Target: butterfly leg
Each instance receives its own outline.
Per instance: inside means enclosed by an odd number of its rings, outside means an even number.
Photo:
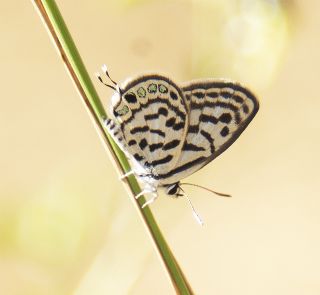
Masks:
[[[148,187],[144,189],[139,193],[135,196],[135,199],[140,199],[138,198],[145,194],[150,193],[154,194],[155,192],[156,194],[156,189],[153,187]]]
[[[120,175],[120,180],[122,180],[130,176],[131,175],[136,175],[135,171],[131,170],[130,171],[126,173],[121,176]]]
[[[143,209],[145,207],[149,205],[155,201],[158,197],[158,196],[157,192],[153,192],[155,193],[152,193],[152,198],[143,204],[141,208]]]
[[[140,173],[136,171],[132,170],[131,170],[127,172],[121,176],[120,175],[120,180],[122,180],[130,176],[131,175],[133,175],[139,178],[147,178],[152,177],[152,174],[148,173]]]
[[[155,187],[148,187],[144,189],[134,197],[137,199],[143,195],[148,193],[152,194],[152,198],[144,203],[142,206],[142,208],[143,208],[149,205],[155,201],[158,197],[158,195],[157,191]]]

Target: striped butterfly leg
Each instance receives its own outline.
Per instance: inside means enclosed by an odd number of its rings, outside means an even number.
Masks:
[[[154,202],[158,197],[158,194],[156,188],[152,186],[151,186],[143,189],[140,193],[135,196],[136,199],[140,198],[142,195],[147,194],[152,194],[152,198],[147,201],[142,205],[142,209],[147,206]]]
[[[150,173],[141,173],[132,169],[133,170],[131,170],[127,172],[119,178],[121,179],[119,180],[122,180],[130,176],[130,175],[134,175],[136,177],[141,178],[139,179],[143,178],[147,178],[152,177],[152,174]]]
[[[130,176],[131,175],[136,175],[135,171],[133,170],[131,170],[129,171],[121,176],[120,175],[120,180],[122,180]]]
[[[152,194],[152,198],[144,203],[141,208],[143,209],[145,207],[149,205],[155,201],[158,197],[158,194],[155,187],[149,187],[145,188],[139,193],[134,197],[137,199],[143,195],[146,194]],[[133,175],[139,178],[148,177],[151,175],[146,173],[144,174],[139,173],[134,170],[130,170],[130,171],[126,173],[120,177],[120,180],[122,180],[131,175]]]
[[[153,197],[142,205],[142,209],[146,207],[147,206],[148,206],[152,203],[158,198],[158,194],[156,193],[151,194],[153,195]]]

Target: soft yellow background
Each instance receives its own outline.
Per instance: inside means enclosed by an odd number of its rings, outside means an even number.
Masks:
[[[130,76],[145,71],[165,72],[178,82],[206,76],[231,77],[247,84],[259,96],[261,108],[257,116],[236,143],[220,157],[200,171],[189,177],[188,181],[233,194],[233,199],[218,198],[208,192],[188,187],[187,191],[206,225],[202,228],[196,223],[184,198],[174,200],[162,195],[152,208],[163,231],[196,294],[316,295],[320,293],[320,183],[319,179],[320,121],[319,115],[320,39],[319,1],[283,1],[283,7],[276,1],[208,1],[59,1],[58,3],[92,78],[102,63],[107,63],[114,79],[121,81]],[[141,223],[112,166],[69,78],[38,16],[29,1],[2,1],[0,16],[1,43],[0,52],[1,77],[0,154],[0,295],[72,294],[174,294]],[[112,92],[95,82],[106,107]]]

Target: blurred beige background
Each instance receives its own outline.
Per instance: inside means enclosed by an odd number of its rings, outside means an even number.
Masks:
[[[320,200],[319,176],[320,122],[319,116],[320,38],[319,1],[234,0],[162,1],[60,1],[58,3],[92,78],[102,63],[108,64],[113,77],[118,81],[144,71],[155,71],[167,74],[178,82],[201,77],[229,77],[247,84],[259,97],[262,108],[249,127],[231,148],[204,169],[189,177],[188,181],[233,194],[233,199],[217,198],[207,192],[189,187],[187,191],[206,224],[203,229],[196,223],[185,200],[174,200],[162,195],[152,208],[160,225],[196,294],[231,295],[236,294],[315,295],[320,293]],[[174,294],[141,223],[101,144],[94,128],[43,26],[30,1],[3,1],[0,12],[1,45],[0,50],[1,77],[0,160],[0,294],[8,295],[69,294]],[[112,93],[94,82],[106,106]]]

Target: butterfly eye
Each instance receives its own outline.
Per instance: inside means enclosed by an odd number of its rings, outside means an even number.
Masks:
[[[122,109],[116,110],[114,110],[114,115],[116,116],[120,116],[124,115],[128,113],[129,109],[127,105],[125,105]]]
[[[176,195],[178,191],[179,187],[180,186],[176,183],[167,187],[167,194],[170,195]]]
[[[137,99],[135,93],[131,92],[130,92],[126,94],[125,93],[124,98],[125,98],[127,102],[132,103],[136,103],[137,101]]]

